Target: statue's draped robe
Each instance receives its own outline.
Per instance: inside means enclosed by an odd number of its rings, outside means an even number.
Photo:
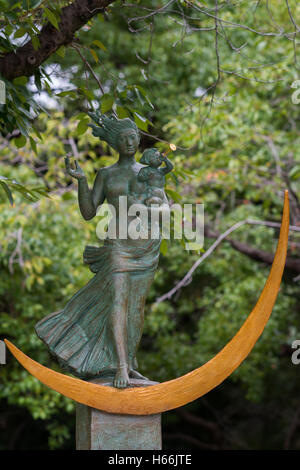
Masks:
[[[94,277],[70,299],[63,310],[49,315],[37,323],[35,328],[38,335],[46,344],[62,366],[75,375],[82,378],[110,375],[118,368],[118,360],[112,328],[111,317],[115,294],[113,283],[113,277],[115,273],[127,272],[141,281],[141,285],[150,285],[158,262],[159,256],[160,239],[150,239],[140,240],[136,244],[134,240],[107,239],[102,247],[87,246],[84,253],[84,261],[89,265],[92,272],[96,273]],[[128,303],[127,322],[133,321],[142,330],[143,322],[144,298],[146,294],[145,290],[140,293],[138,288],[133,292],[128,292],[131,301]],[[129,369],[136,369],[136,364],[135,354],[139,340],[132,341],[130,337],[126,338]],[[142,331],[135,331],[135,335],[140,339]],[[127,332],[131,330],[127,327]]]

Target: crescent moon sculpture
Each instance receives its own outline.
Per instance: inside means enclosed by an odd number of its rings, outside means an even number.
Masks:
[[[7,347],[24,368],[43,383],[58,392],[82,404],[110,413],[140,415],[147,415],[159,413],[182,406],[204,395],[221,383],[237,368],[248,355],[262,333],[269,318],[278,293],[285,264],[288,243],[289,223],[289,204],[288,191],[286,191],[279,239],[273,263],[266,283],[256,305],[240,329],[227,345],[213,358],[204,365],[185,375],[170,381],[151,386],[121,389],[94,384],[56,372],[38,363],[27,356],[9,341],[5,340]]]

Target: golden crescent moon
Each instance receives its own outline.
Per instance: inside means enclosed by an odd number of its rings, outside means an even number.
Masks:
[[[289,223],[289,205],[288,190],[286,192],[279,240],[271,270],[258,302],[238,332],[231,340],[215,357],[199,368],[178,378],[162,383],[146,387],[141,387],[122,389],[95,384],[61,374],[41,365],[27,356],[10,342],[5,340],[7,347],[24,368],[43,383],[58,392],[82,404],[111,413],[139,415],[147,415],[164,412],[184,405],[204,395],[221,383],[237,368],[250,352],[263,331],[269,318],[278,293],[285,264],[288,243]]]

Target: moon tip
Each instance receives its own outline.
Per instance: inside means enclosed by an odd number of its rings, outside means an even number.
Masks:
[[[11,351],[11,345],[10,341],[5,338],[4,337],[4,342],[7,348]]]

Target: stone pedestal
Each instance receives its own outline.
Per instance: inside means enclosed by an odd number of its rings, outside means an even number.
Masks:
[[[78,403],[76,406],[76,450],[160,450],[162,445],[161,440],[161,414],[143,416],[114,414],[107,413]],[[130,379],[130,386],[147,386],[155,384],[157,382],[143,381],[145,380]],[[107,386],[112,386],[112,383],[106,379],[97,379],[92,382]]]

